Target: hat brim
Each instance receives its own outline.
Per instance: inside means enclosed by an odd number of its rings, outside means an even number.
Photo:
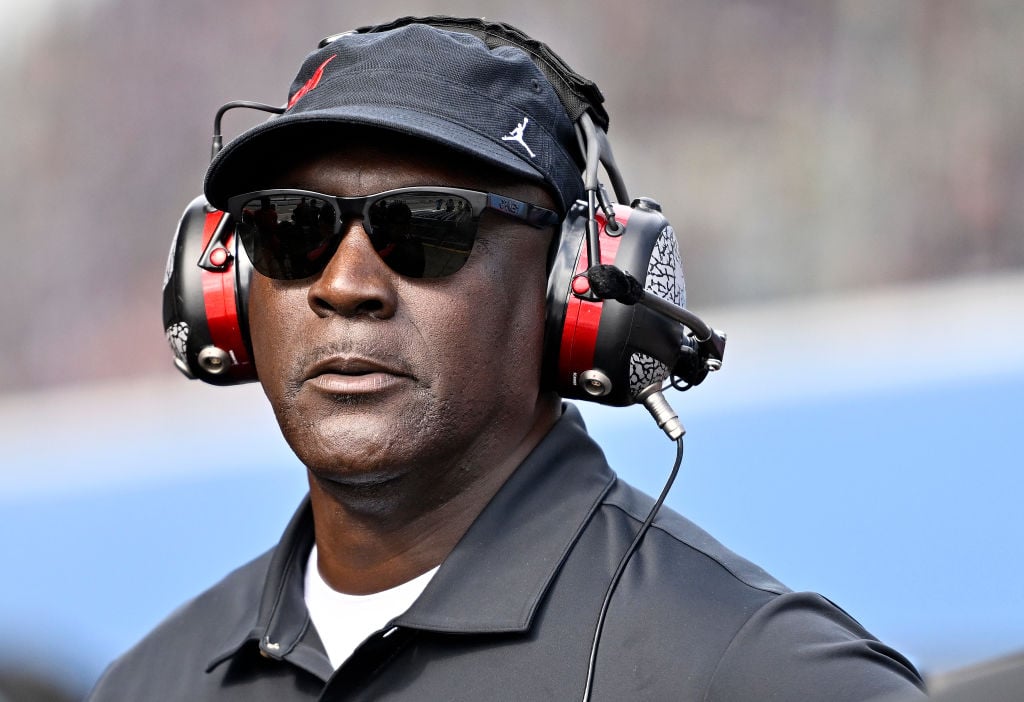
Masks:
[[[263,181],[274,174],[275,168],[280,168],[269,155],[287,150],[295,138],[310,137],[307,130],[349,126],[375,127],[423,139],[446,147],[542,185],[546,184],[543,174],[531,164],[510,150],[498,145],[492,138],[439,117],[408,109],[389,107],[356,105],[288,114],[271,119],[247,131],[226,145],[210,164],[205,181],[205,194],[208,201],[218,209],[225,209],[229,197],[251,188],[248,184]]]

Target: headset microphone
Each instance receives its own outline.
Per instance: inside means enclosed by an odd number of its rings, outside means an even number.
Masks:
[[[596,297],[604,300],[613,299],[625,305],[639,304],[656,313],[668,317],[694,332],[697,336],[684,336],[681,340],[678,357],[674,360],[665,358],[659,359],[670,364],[671,375],[684,381],[688,387],[700,384],[708,374],[721,368],[725,350],[726,334],[712,328],[690,311],[658,296],[648,293],[634,277],[613,265],[599,264],[590,267],[584,274],[588,280],[591,293]]]

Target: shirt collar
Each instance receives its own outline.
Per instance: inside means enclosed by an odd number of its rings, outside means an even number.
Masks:
[[[577,408],[566,404],[562,417],[502,487],[471,526],[412,607],[392,623],[398,625],[443,632],[479,633],[526,631],[546,591],[584,527],[615,479],[598,445],[589,437]]]
[[[576,407],[566,404],[561,418],[501,488],[471,526],[411,608],[393,621],[393,625],[449,633],[517,632],[527,630],[545,592],[585,526],[616,478],[598,445],[590,438]],[[303,565],[314,540],[312,511],[307,497],[291,520],[269,562],[258,609],[232,628],[219,654],[209,662],[208,672],[252,641],[257,642],[262,653],[270,658],[286,658],[310,668],[321,668],[322,652],[311,653],[303,643],[310,625],[303,597]]]
[[[279,659],[291,655],[309,631],[309,618],[305,606],[303,589],[305,560],[314,542],[313,516],[307,494],[286,528],[278,545],[273,551],[268,563],[258,606],[229,629],[218,654],[211,659],[207,667],[207,673],[233,656],[250,642],[258,644],[260,651],[265,657]],[[318,661],[311,661],[308,667],[319,668]]]

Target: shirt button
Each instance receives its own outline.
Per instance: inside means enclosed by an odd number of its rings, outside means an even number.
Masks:
[[[269,637],[265,637],[259,650],[261,656],[270,659],[274,659],[273,653],[276,653],[280,651],[280,643],[272,642],[270,641]]]

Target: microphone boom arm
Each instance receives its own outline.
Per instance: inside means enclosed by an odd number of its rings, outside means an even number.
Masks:
[[[679,357],[672,367],[672,374],[681,378],[691,386],[696,385],[703,381],[709,372],[718,371],[722,366],[727,335],[711,327],[699,317],[688,310],[656,295],[648,293],[632,275],[612,265],[593,265],[584,274],[590,282],[590,292],[600,299],[612,299],[627,305],[639,304],[655,313],[675,321],[693,332],[693,336],[684,338]]]

